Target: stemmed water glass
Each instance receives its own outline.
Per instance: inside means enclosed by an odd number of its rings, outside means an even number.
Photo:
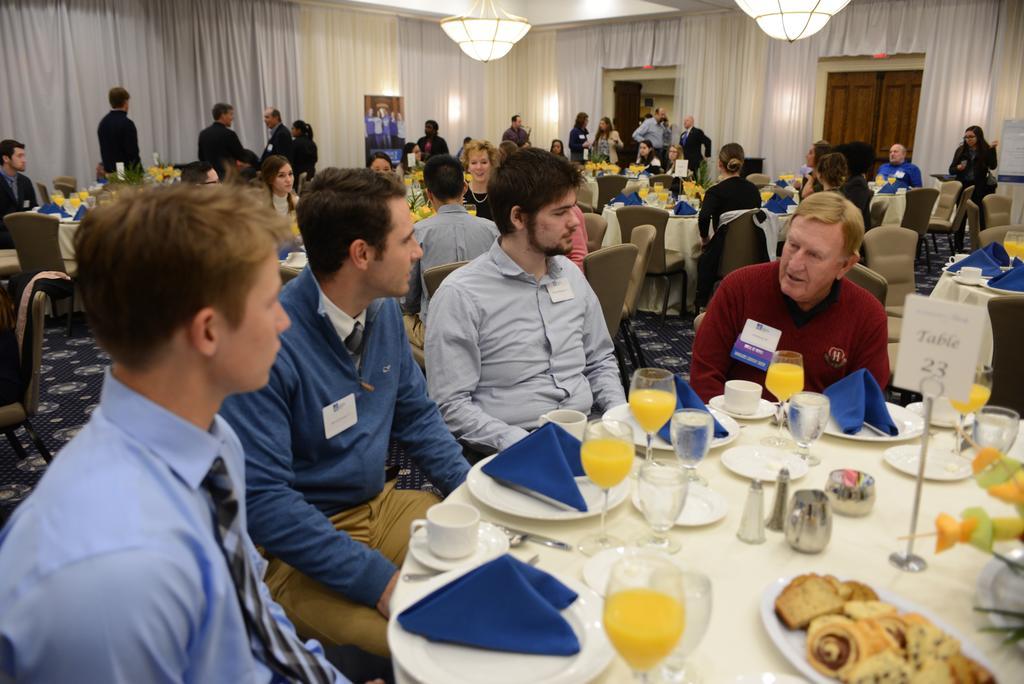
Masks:
[[[778,423],[778,436],[772,436],[766,437],[761,440],[762,445],[783,449],[789,449],[793,447],[792,442],[784,437],[785,403],[792,395],[804,388],[804,375],[802,355],[797,352],[781,350],[774,353],[766,374],[765,387],[779,400],[776,415]]]
[[[958,457],[961,451],[960,446],[964,433],[964,422],[966,415],[977,411],[987,403],[991,395],[993,372],[992,366],[982,365],[977,368],[975,378],[966,401],[962,402],[950,398],[950,403],[958,413],[956,431],[953,447],[953,454]]]
[[[670,428],[672,445],[685,470],[689,482],[706,486],[708,482],[697,471],[697,466],[706,455],[714,438],[714,418],[709,412],[698,409],[682,409],[673,413]]]
[[[578,547],[581,552],[589,556],[606,549],[625,546],[625,542],[606,533],[606,519],[610,489],[623,481],[628,475],[633,464],[634,452],[631,426],[621,421],[607,420],[594,420],[586,426],[580,452],[582,467],[588,478],[603,490],[604,496],[599,533],[590,535],[581,540]]]
[[[702,573],[686,571],[683,575],[685,606],[685,626],[683,635],[677,646],[664,662],[661,670],[662,681],[668,684],[699,684],[702,680],[699,673],[686,659],[696,650],[707,630],[712,612],[712,585],[710,579]]]
[[[653,462],[642,465],[637,483],[640,507],[652,531],[652,535],[637,542],[638,547],[661,551],[668,554],[676,553],[680,548],[680,543],[676,540],[669,538],[666,533],[672,528],[685,506],[689,482],[683,469],[673,464],[665,465]]]
[[[667,558],[650,555],[640,555],[622,559],[613,566],[606,590],[603,617],[604,628],[614,648],[633,670],[636,682],[648,682],[648,676],[672,651],[678,644],[686,623],[684,572]]]
[[[629,405],[634,419],[646,433],[647,438],[646,453],[646,462],[653,462],[653,437],[671,418],[677,403],[675,390],[674,377],[670,371],[658,368],[639,368],[633,374],[629,394]]]
[[[816,466],[821,462],[819,457],[810,453],[810,447],[822,434],[830,418],[830,400],[825,395],[813,392],[798,392],[791,397],[788,404],[788,422],[789,430],[797,446],[796,452],[809,466]]]

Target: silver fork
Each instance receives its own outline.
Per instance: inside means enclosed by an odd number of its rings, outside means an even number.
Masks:
[[[434,572],[429,572],[425,573],[406,573],[400,576],[403,581],[412,581],[412,582],[424,580],[437,576],[440,573]],[[539,554],[538,553],[525,562],[529,565],[534,566],[538,564],[539,560]]]

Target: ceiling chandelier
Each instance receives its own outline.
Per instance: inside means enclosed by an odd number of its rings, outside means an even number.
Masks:
[[[770,37],[791,42],[813,35],[822,29],[832,17],[844,8],[851,0],[735,0],[742,11],[754,18],[761,29]]]
[[[495,7],[493,0],[476,0],[467,15],[450,17],[441,21],[441,27],[448,36],[459,45],[463,52],[473,59],[483,62],[499,59],[507,54],[515,43],[523,38],[532,27],[525,19],[508,13]]]

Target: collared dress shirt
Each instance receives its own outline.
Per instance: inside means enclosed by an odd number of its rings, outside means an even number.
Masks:
[[[444,281],[432,300],[425,344],[428,390],[453,434],[469,444],[501,449],[513,444],[538,425],[539,415],[556,408],[567,408],[589,413],[595,404],[606,409],[626,402],[613,348],[599,302],[580,269],[563,256],[548,259],[548,272],[538,281],[519,266],[502,249],[499,240],[486,253],[450,275]],[[568,284],[573,297],[556,302],[559,284]]]
[[[229,569],[214,532],[213,503],[202,483],[217,456],[224,460],[235,489],[245,524],[244,457],[236,435],[219,416],[205,432],[120,383],[107,371],[100,403],[88,424],[59,454],[33,493],[16,511],[0,534],[0,680],[43,682],[269,682],[281,679],[256,659]],[[294,629],[261,581],[260,592],[275,619],[289,632]],[[249,539],[244,539],[254,568],[261,576],[266,566]],[[323,659],[319,645],[311,640],[306,647]],[[348,682],[338,673],[336,682]]]
[[[654,117],[651,117],[644,120],[641,124],[634,132],[632,136],[634,140],[638,142],[647,141],[654,149],[659,151],[666,147],[671,141],[671,134],[670,129]]]

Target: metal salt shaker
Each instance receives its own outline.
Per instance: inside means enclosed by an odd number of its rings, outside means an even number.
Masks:
[[[780,470],[778,475],[774,501],[771,514],[766,523],[767,529],[777,532],[783,531],[785,523],[786,512],[786,508],[789,496],[788,491],[790,479],[790,475],[787,467],[783,466]]]
[[[763,487],[760,480],[755,479],[751,484],[746,501],[737,536],[741,541],[750,544],[760,544],[765,542],[764,521],[763,509],[764,505]]]

